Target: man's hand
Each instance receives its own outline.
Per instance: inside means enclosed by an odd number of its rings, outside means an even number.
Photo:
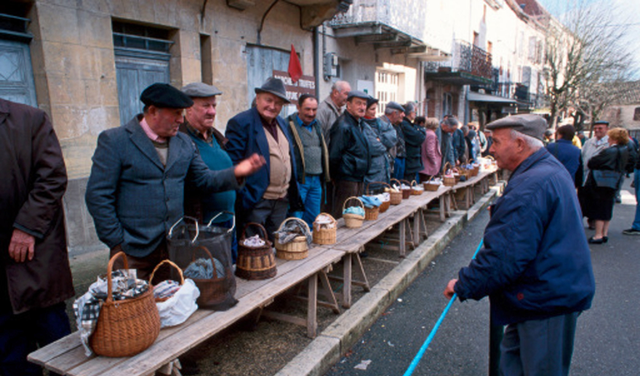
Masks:
[[[14,229],[9,246],[9,255],[14,261],[19,262],[23,262],[27,259],[32,261],[34,254],[35,239],[33,236],[18,229]]]
[[[444,295],[447,299],[451,299],[453,296],[455,292],[454,289],[454,287],[458,280],[457,279],[453,279],[451,280],[450,280],[446,288],[443,293]]]
[[[263,166],[267,163],[264,158],[256,153],[254,153],[248,158],[242,161],[237,165],[235,166],[234,173],[236,178],[242,178],[251,175],[259,170]]]

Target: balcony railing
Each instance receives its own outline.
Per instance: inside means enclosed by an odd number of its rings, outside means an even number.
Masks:
[[[394,0],[353,0],[352,4],[347,12],[338,14],[328,23],[334,28],[342,28],[366,25],[382,25],[387,26],[420,41],[424,41],[424,21],[426,12],[423,0],[406,0],[402,1]]]
[[[426,64],[426,70],[429,72],[463,72],[487,79],[493,79],[492,70],[492,58],[491,54],[476,46],[464,41],[456,41],[453,48],[452,59],[446,62],[431,62]]]

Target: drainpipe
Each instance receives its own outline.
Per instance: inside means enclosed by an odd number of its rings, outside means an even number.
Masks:
[[[320,63],[325,56],[318,56],[319,50],[319,32],[318,30],[319,26],[315,26],[313,30],[313,62],[314,66],[313,68],[314,72],[315,90],[315,95],[319,103],[320,99],[320,87],[319,89],[320,81]]]

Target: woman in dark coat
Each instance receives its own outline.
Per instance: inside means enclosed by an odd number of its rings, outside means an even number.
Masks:
[[[418,172],[424,169],[421,158],[421,147],[426,137],[426,133],[425,129],[412,122],[415,117],[415,108],[413,103],[408,103],[405,107],[407,114],[401,124],[402,131],[404,135],[406,151],[404,179],[410,182],[418,179]]]
[[[588,240],[590,244],[602,244],[608,242],[608,231],[609,225],[612,215],[616,188],[604,187],[598,185],[594,176],[598,171],[614,171],[620,173],[620,177],[625,171],[630,172],[633,168],[633,162],[629,157],[629,153],[626,145],[629,140],[628,132],[622,128],[614,128],[607,132],[610,147],[604,149],[589,160],[588,165],[590,172],[585,185],[586,190],[585,209],[584,215],[589,218],[595,220],[595,235]],[[621,180],[617,182],[620,184]]]

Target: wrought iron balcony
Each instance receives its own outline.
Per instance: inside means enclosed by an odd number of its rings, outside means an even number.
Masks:
[[[452,83],[476,85],[488,85],[492,84],[493,75],[492,72],[492,55],[480,48],[465,41],[458,40],[454,44],[452,60],[444,62],[432,62],[426,63],[425,68],[427,78],[447,80]]]
[[[334,29],[335,37],[356,37],[357,43],[373,43],[379,48],[410,47],[423,46],[425,10],[424,2],[420,0],[406,0],[402,1],[392,0],[354,0],[347,12],[336,15],[328,24]]]

